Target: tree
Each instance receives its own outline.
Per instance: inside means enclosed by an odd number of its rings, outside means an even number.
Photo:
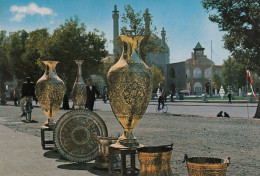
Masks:
[[[12,77],[10,70],[8,66],[7,52],[7,48],[8,38],[6,35],[6,31],[2,30],[4,31],[0,31],[0,86],[1,104],[5,104],[6,103],[5,98],[6,89],[5,86],[5,82],[11,79]]]
[[[222,81],[220,76],[218,75],[220,74],[214,73],[213,76],[213,87],[216,89],[220,89],[221,85],[222,85]]]
[[[163,82],[165,78],[162,71],[154,65],[152,65],[151,68],[151,70],[153,74],[153,90],[157,88],[159,83],[162,83]]]
[[[241,1],[233,0],[202,0],[202,4],[207,12],[213,11],[213,14],[209,14],[209,19],[213,22],[217,23],[220,30],[226,32],[226,33],[223,37],[225,43],[224,47],[230,51],[235,60],[242,64],[246,66],[246,68],[260,75],[260,37],[260,0],[245,0]],[[254,118],[260,118],[260,96],[256,113]]]
[[[147,53],[151,52],[156,53],[160,52],[165,51],[165,50],[162,43],[158,42],[159,38],[155,35],[156,31],[156,27],[152,25],[150,28],[150,24],[152,24],[152,17],[149,13],[149,9],[147,8],[143,14],[142,11],[136,12],[134,10],[131,6],[132,5],[128,5],[123,9],[125,9],[125,13],[123,13],[122,19],[121,21],[123,25],[121,29],[121,34],[124,35],[129,35],[129,31],[131,31],[130,33],[134,35],[139,35],[144,36],[144,38],[141,43],[140,46],[140,56],[146,63],[146,57]],[[119,49],[116,53],[116,61],[119,59],[121,52]],[[117,45],[122,46],[122,41],[121,43],[120,39],[116,39],[116,41],[115,41]],[[145,25],[144,21],[146,20],[148,21]]]
[[[223,79],[223,80],[225,87],[230,86],[231,86],[237,89],[236,91],[238,91],[238,88],[246,85],[246,71],[245,67],[238,63],[234,58],[230,57],[226,60],[224,60],[224,63],[221,71]]]
[[[8,61],[10,68],[10,69],[17,79],[25,79],[25,77],[29,76],[31,76],[27,74],[27,70],[24,69],[24,65],[25,66],[22,60],[22,55],[25,53],[26,47],[25,47],[27,39],[28,39],[29,35],[25,30],[21,30],[19,31],[10,33],[10,39],[8,43],[8,49],[7,47],[8,57]]]
[[[97,72],[101,64],[101,59],[105,57],[108,53],[105,49],[105,44],[106,40],[103,33],[99,35],[97,29],[93,32],[86,32],[86,27],[83,23],[79,24],[79,18],[75,17],[65,21],[65,24],[60,25],[60,27],[54,30],[54,32],[50,39],[46,42],[45,49],[42,53],[42,58],[59,61],[59,63],[56,68],[58,74],[65,83],[66,87],[66,93],[70,96],[74,82],[76,78],[77,66],[74,60],[84,60],[82,67],[82,72],[84,79],[88,78],[92,74],[98,74]]]
[[[29,33],[29,37],[27,39],[25,46],[25,51],[22,55],[21,59],[23,68],[22,71],[25,71],[24,75],[25,74],[31,77],[32,82],[36,82],[43,74],[44,67],[39,67],[39,61],[44,59],[46,59],[41,56],[41,52],[43,52],[45,48],[44,47],[46,46],[45,43],[50,37],[50,35],[45,27],[42,29],[38,29]],[[23,79],[25,78],[20,78]]]

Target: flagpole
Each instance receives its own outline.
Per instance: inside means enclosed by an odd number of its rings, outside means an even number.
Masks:
[[[249,109],[248,104],[248,77],[246,77],[246,90],[247,104],[247,113],[249,119],[249,111],[248,107]]]

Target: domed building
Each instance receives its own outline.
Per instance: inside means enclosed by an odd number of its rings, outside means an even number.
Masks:
[[[192,94],[201,94],[206,92],[210,94],[210,87],[213,73],[218,72],[221,68],[221,66],[216,66],[212,60],[208,59],[204,52],[205,48],[203,48],[199,42],[197,44],[193,50],[195,50],[191,54],[191,58],[185,61],[176,63],[170,63],[170,51],[169,47],[166,42],[166,32],[163,27],[161,33],[161,39],[156,35],[156,42],[162,46],[165,50],[158,53],[147,53],[146,60],[149,67],[153,65],[161,69],[164,75],[165,79],[161,85],[168,94],[171,91],[176,93],[182,90],[188,90]],[[113,38],[119,37],[119,12],[115,4],[114,9],[112,16],[113,18]],[[144,19],[145,21],[145,27],[149,29],[150,27],[150,18],[148,17]],[[114,54],[118,46],[114,42]]]
[[[170,51],[168,46],[166,42],[166,32],[163,27],[161,33],[161,38],[157,37],[159,36],[153,36],[157,38],[156,40],[157,44],[161,45],[162,46],[164,51],[162,51],[158,53],[147,53],[146,60],[148,66],[150,67],[153,65],[154,65],[160,69],[161,69],[166,79],[167,73],[167,64],[171,63],[170,62]],[[115,4],[112,18],[113,16],[113,37],[114,39],[119,36],[119,10],[118,12],[117,7]],[[150,27],[150,19],[147,15],[147,18],[143,19],[145,20],[145,27],[149,29]],[[116,49],[118,50],[116,45],[114,42],[114,55]],[[165,88],[166,86],[166,82],[165,80],[163,84]]]

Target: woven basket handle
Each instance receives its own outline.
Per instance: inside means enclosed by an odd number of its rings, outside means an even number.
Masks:
[[[188,156],[185,152],[183,163],[186,162],[187,162],[188,158]]]
[[[224,160],[224,164],[225,164],[229,165],[230,163],[230,157],[228,157]]]

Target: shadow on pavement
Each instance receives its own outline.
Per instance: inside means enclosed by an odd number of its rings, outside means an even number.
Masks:
[[[27,123],[38,123],[38,121],[34,120],[29,121],[27,120],[22,120],[22,122]]]
[[[88,171],[93,174],[101,176],[106,176],[108,175],[108,171],[106,170],[99,170],[95,168],[94,163],[72,163],[71,162],[66,160],[61,157],[58,152],[54,150],[51,150],[46,152],[42,155],[46,158],[52,159],[56,159],[57,162],[69,162],[71,163],[66,164],[63,164],[56,167],[60,169],[71,170],[84,170]]]
[[[60,155],[56,152],[52,150],[46,152],[42,155],[46,158],[55,159],[59,159],[60,157]]]
[[[51,150],[54,148],[50,148],[50,150],[44,153],[43,156],[46,158],[52,159],[56,159],[57,162],[70,162],[65,159],[60,155],[59,154],[56,150]]]
[[[106,170],[99,170],[95,168],[94,163],[73,163],[71,164],[65,164],[57,166],[57,168],[61,169],[72,170],[84,170],[88,171],[93,174],[101,176],[106,176],[108,175],[108,171]]]

